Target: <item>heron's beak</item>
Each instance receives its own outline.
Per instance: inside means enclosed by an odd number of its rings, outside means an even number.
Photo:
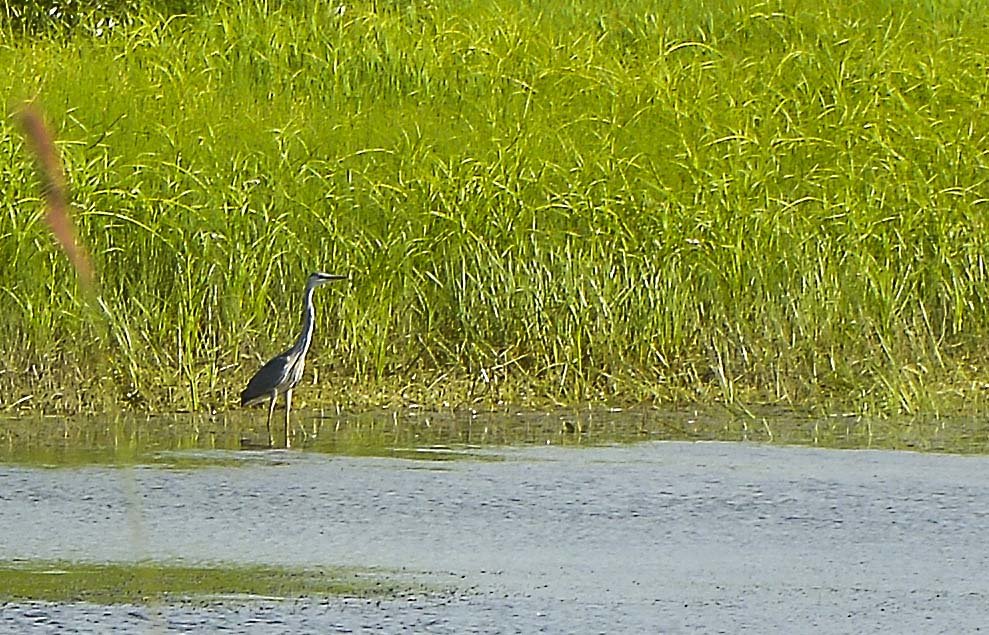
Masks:
[[[335,274],[326,274],[320,273],[318,275],[320,284],[323,284],[335,281],[349,280],[349,276],[345,275]]]

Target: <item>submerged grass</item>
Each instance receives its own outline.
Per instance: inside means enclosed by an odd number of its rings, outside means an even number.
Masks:
[[[793,1],[511,3],[458,2],[348,4],[228,0],[169,17],[149,7],[111,25],[96,13],[32,38],[9,31],[0,42],[0,93],[41,99],[59,132],[81,231],[92,249],[102,284],[98,303],[88,304],[46,235],[28,158],[8,116],[0,120],[0,259],[0,329],[0,404],[8,408],[86,410],[118,405],[155,409],[224,409],[262,358],[280,351],[293,338],[303,277],[315,268],[353,274],[351,288],[321,293],[312,368],[322,390],[298,391],[312,403],[530,403],[714,401],[807,404],[873,414],[981,411],[989,375],[989,276],[985,265],[989,191],[989,27],[986,2],[849,0],[814,6]]]
[[[0,598],[7,600],[26,600],[52,602],[86,602],[104,604],[140,604],[170,602],[199,601],[237,596],[287,599],[336,596],[365,597],[393,596],[413,590],[413,586],[384,578],[376,574],[343,568],[301,569],[261,566],[195,566],[146,562],[138,563],[94,563],[16,561],[0,563]],[[418,584],[414,589],[420,593],[424,588]]]

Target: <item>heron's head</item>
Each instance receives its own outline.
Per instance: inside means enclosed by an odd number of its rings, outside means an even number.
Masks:
[[[319,272],[315,272],[310,275],[307,281],[307,286],[313,288],[335,281],[348,279],[348,276],[336,274],[330,274]]]

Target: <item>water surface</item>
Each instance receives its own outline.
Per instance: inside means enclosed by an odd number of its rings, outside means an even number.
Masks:
[[[589,409],[552,412],[422,412],[417,410],[352,413],[301,412],[294,415],[291,436],[292,449],[338,455],[438,459],[458,457],[462,451],[509,446],[552,445],[579,447],[661,440],[736,441],[849,449],[898,449],[960,453],[989,454],[989,420],[980,417],[872,419],[845,415],[815,416],[773,408],[758,412],[717,409],[651,410]],[[205,460],[240,464],[246,459],[236,451],[268,449],[263,411],[237,411],[214,416],[194,415],[0,418],[0,462],[56,467],[89,464],[167,464],[176,466],[201,464]],[[236,453],[198,455],[188,450],[230,450]],[[280,426],[276,426],[276,442],[281,445]]]
[[[372,598],[308,593],[167,598],[146,602],[46,602],[44,598],[9,599],[0,612],[0,628],[12,632],[102,632],[111,627],[133,632],[228,629],[239,632],[702,632],[970,632],[982,627],[989,594],[983,540],[989,529],[989,458],[876,450],[842,450],[743,443],[662,441],[588,446],[563,429],[513,448],[475,443],[415,444],[396,429],[375,428],[373,434],[393,434],[394,457],[383,451],[336,454],[310,451],[154,450],[150,461],[64,464],[58,470],[15,461],[0,465],[0,562],[145,562],[224,567],[276,566],[288,571],[339,567],[401,583],[394,591]]]

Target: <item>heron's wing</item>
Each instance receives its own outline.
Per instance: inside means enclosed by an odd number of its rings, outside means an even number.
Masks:
[[[251,379],[241,395],[241,406],[248,405],[267,399],[276,388],[285,381],[288,371],[288,358],[284,355],[279,355],[266,363]]]

